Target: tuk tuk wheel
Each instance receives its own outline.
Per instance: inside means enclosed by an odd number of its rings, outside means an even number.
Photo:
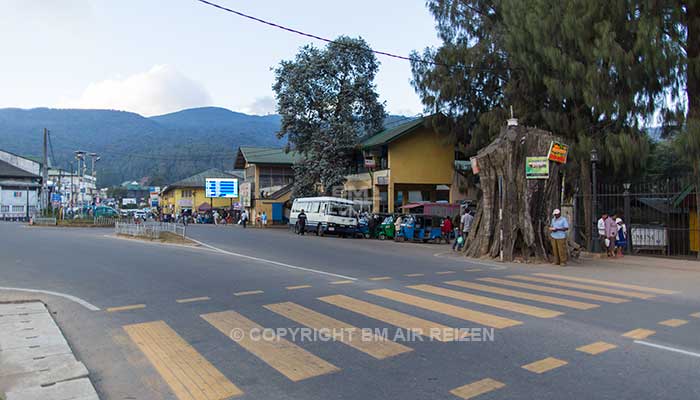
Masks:
[[[379,234],[378,239],[381,240],[386,240],[387,237],[386,236],[384,233],[380,233],[382,234]]]
[[[370,239],[370,234],[368,233],[366,233],[363,235],[365,239]]]

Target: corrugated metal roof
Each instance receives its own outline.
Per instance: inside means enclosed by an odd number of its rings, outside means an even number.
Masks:
[[[246,163],[253,164],[293,165],[296,153],[294,151],[286,152],[284,148],[253,147],[247,146],[240,146],[235,163],[235,168],[240,169],[244,168],[245,161]]]
[[[423,125],[425,119],[421,117],[393,127],[387,128],[364,140],[360,146],[363,148],[367,148],[387,144],[412,131]]]
[[[7,177],[14,178],[40,178],[40,176],[31,173],[27,171],[17,167],[7,162],[0,160],[0,177],[7,178]]]
[[[206,179],[211,178],[240,178],[236,175],[230,174],[215,168],[212,168],[176,182],[172,184],[167,186],[164,190],[164,192],[170,189],[187,187],[200,188],[205,188]]]

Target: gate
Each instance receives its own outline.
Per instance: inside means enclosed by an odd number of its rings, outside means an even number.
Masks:
[[[591,222],[599,220],[603,211],[622,218],[627,227],[628,235],[627,253],[641,253],[690,258],[695,257],[700,249],[700,227],[698,220],[695,187],[690,178],[674,178],[630,184],[598,184],[595,191],[596,207]],[[593,196],[584,196],[580,189],[575,196],[575,238],[578,243],[585,246],[590,243],[591,233],[586,231],[584,212],[584,205],[593,203]],[[597,241],[597,226],[594,222],[592,227]]]

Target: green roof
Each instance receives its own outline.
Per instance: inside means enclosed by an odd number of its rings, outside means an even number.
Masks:
[[[235,168],[239,169],[243,169],[247,161],[248,164],[264,164],[287,165],[291,165],[294,163],[295,155],[295,151],[286,152],[284,148],[255,147],[241,146],[239,148],[235,163]]]
[[[375,147],[389,143],[411,132],[424,125],[425,118],[417,118],[399,125],[387,128],[379,132],[364,140],[360,145],[363,148]]]
[[[181,180],[169,185],[163,189],[163,193],[175,188],[187,188],[191,187],[196,188],[204,188],[206,183],[206,179],[211,178],[240,178],[239,176],[225,172],[215,168],[212,168]]]

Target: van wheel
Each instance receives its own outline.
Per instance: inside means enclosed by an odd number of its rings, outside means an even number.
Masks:
[[[324,232],[323,227],[319,224],[317,227],[316,231],[316,235],[320,237],[324,236]]]

